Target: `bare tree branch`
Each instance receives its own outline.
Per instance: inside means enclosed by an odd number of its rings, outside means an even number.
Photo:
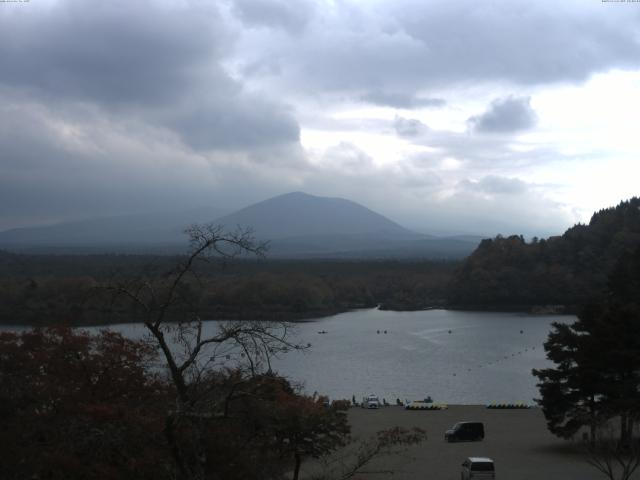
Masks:
[[[347,480],[364,473],[370,474],[395,473],[391,471],[383,470],[364,470],[373,460],[388,455],[399,454],[406,450],[409,446],[418,444],[426,440],[426,432],[420,428],[406,429],[399,427],[377,432],[373,437],[355,444],[355,452],[348,452],[342,456],[325,459],[325,468],[323,473],[312,477],[312,480]]]
[[[591,440],[584,444],[584,449],[587,463],[595,468],[610,480],[629,480],[633,474],[640,466],[640,440],[631,438],[630,442],[621,442],[610,423],[600,427],[597,438]]]
[[[214,258],[229,260],[242,255],[264,256],[268,244],[256,242],[250,229],[237,228],[235,232],[227,233],[221,225],[192,225],[186,231],[190,238],[191,252],[172,270],[163,275],[112,285],[109,289],[116,296],[123,297],[142,310],[144,317],[143,322],[162,354],[176,393],[176,409],[168,413],[165,429],[165,435],[170,444],[178,469],[176,475],[181,478],[199,480],[204,478],[206,460],[204,419],[213,417],[219,408],[227,409],[216,397],[212,381],[208,386],[206,368],[212,366],[219,346],[227,346],[226,355],[232,360],[237,355],[244,356],[252,375],[256,375],[263,357],[270,371],[271,366],[270,357],[289,350],[306,348],[287,340],[288,329],[285,323],[248,321],[220,322],[213,333],[205,334],[202,321],[198,314],[198,305],[187,279],[193,277],[198,288],[203,285],[196,269],[198,262]],[[191,432],[191,439],[184,444],[178,444],[178,432]],[[166,334],[172,330],[174,334],[173,342]],[[176,349],[182,348],[181,355]],[[209,351],[213,346],[213,356]]]

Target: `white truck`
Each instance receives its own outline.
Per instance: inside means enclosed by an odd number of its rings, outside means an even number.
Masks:
[[[362,408],[372,409],[376,409],[380,407],[381,403],[379,399],[376,395],[370,394],[370,395],[363,397],[362,405],[361,403]]]

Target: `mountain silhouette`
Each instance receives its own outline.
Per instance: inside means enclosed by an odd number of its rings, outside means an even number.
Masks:
[[[233,213],[221,216],[219,210],[208,208],[179,212],[99,218],[53,225],[15,229],[0,233],[0,248],[26,252],[100,253],[105,252],[134,253],[180,253],[186,251],[187,239],[183,232],[186,227],[194,223],[211,223],[223,225],[228,232],[240,228],[252,230],[257,241],[269,241],[269,258],[391,258],[395,257],[458,258],[469,255],[481,238],[441,238],[414,232],[378,213],[348,199],[316,196],[300,192],[293,192],[274,197],[248,206]]]

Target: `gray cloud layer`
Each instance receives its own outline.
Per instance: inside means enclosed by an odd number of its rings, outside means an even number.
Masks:
[[[113,106],[171,101],[202,82],[198,70],[208,68],[207,77],[218,88],[233,91],[233,84],[215,63],[228,39],[228,33],[214,10],[203,11],[199,8],[161,7],[149,0],[133,2],[119,1],[91,3],[78,0],[67,0],[46,8],[15,11],[0,16],[2,41],[0,45],[0,59],[4,67],[0,74],[0,81],[10,85],[35,88],[44,95],[87,100]]]
[[[233,11],[241,20],[245,25],[252,26],[272,28],[281,28],[289,32],[294,34],[302,32],[313,16],[315,8],[314,2],[306,0],[298,0],[294,2],[286,0],[234,0],[233,5]]]
[[[487,133],[495,133],[514,132],[531,128],[536,124],[537,117],[535,112],[530,105],[530,97],[507,97],[500,99],[494,100],[487,111],[480,115],[470,117],[468,122],[472,129],[478,132]]]
[[[640,65],[640,41],[637,36],[637,26],[640,21],[640,8],[606,9],[599,2],[567,1],[560,4],[551,1],[517,2],[434,1],[400,0],[399,1],[358,4],[347,2],[318,3],[325,8],[317,9],[314,20],[294,43],[278,35],[257,37],[247,42],[247,62],[262,61],[277,50],[278,82],[304,93],[330,90],[362,92],[382,92],[391,97],[397,92],[405,92],[405,98],[410,98],[422,89],[450,87],[454,85],[472,85],[481,82],[511,82],[524,85],[583,80],[594,72],[617,68],[633,68]]]
[[[381,90],[374,90],[365,94],[360,97],[363,101],[383,106],[387,106],[408,109],[424,107],[441,107],[445,105],[446,101],[440,98],[427,98],[415,95],[410,93],[392,92]]]
[[[410,119],[399,116],[396,115],[393,125],[396,132],[399,136],[404,137],[415,137],[423,133],[427,132],[428,128],[425,124],[420,121],[416,119]]]
[[[162,128],[150,128],[143,123],[128,121],[123,124],[120,117],[104,118],[96,111],[73,112],[73,117],[65,117],[58,112],[36,104],[4,105],[0,110],[0,229],[33,223],[124,213],[186,209],[200,205],[225,207],[242,205],[295,188],[295,179],[287,180],[291,168],[307,169],[304,159],[294,157],[294,165],[279,165],[270,155],[291,159],[292,151],[259,150],[259,160],[268,162],[268,169],[257,164],[257,160],[245,154],[230,154],[202,156],[187,150]]]
[[[33,12],[17,11],[0,16],[0,83],[25,90],[45,102],[75,101],[92,103],[111,113],[142,117],[147,122],[171,128],[190,146],[197,149],[217,149],[261,147],[268,144],[297,143],[299,135],[297,122],[284,106],[243,90],[242,84],[231,78],[220,64],[224,54],[232,47],[233,35],[216,10],[198,2],[188,2],[186,6],[159,3],[151,0],[102,2],[98,3],[69,0],[56,3],[54,7]]]
[[[293,189],[353,198],[389,214],[431,226],[429,218],[445,226],[448,219],[489,219],[495,225],[504,214],[518,221],[523,212],[544,207],[564,221],[556,205],[545,201],[541,189],[523,182],[505,166],[523,168],[558,155],[550,148],[538,147],[519,152],[509,147],[510,133],[533,127],[536,117],[526,96],[502,97],[470,120],[471,134],[429,129],[415,112],[384,118],[334,118],[328,113],[337,101],[410,110],[456,107],[457,92],[491,83],[503,92],[518,92],[511,86],[580,81],[610,68],[639,68],[640,54],[637,32],[640,9],[609,9],[603,16],[600,3],[564,2],[493,3],[403,0],[388,2],[233,0],[218,2],[151,0],[97,2],[62,0],[1,6],[0,25],[0,229],[21,224],[104,214],[186,207],[215,202],[236,207]],[[419,156],[393,159],[382,166],[343,136],[312,162],[300,146],[300,119],[311,119],[325,134],[341,130],[396,135],[428,152]],[[495,197],[510,195],[522,200],[501,208]],[[449,158],[463,171],[440,168]]]
[[[466,180],[461,183],[465,190],[474,191],[494,195],[513,195],[525,193],[529,187],[524,181],[516,178],[508,178],[492,175],[484,177],[478,181],[472,181]]]

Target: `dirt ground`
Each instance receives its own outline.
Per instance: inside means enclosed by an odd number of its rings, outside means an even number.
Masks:
[[[403,454],[384,457],[366,467],[366,472],[357,476],[358,480],[368,479],[379,480],[456,480],[460,478],[461,464],[467,456],[486,456],[495,460],[497,480],[593,480],[606,478],[593,467],[588,464],[578,448],[570,442],[559,439],[548,432],[542,412],[537,408],[522,410],[493,410],[480,406],[454,406],[442,411],[411,411],[395,406],[372,410],[353,408],[348,412],[353,436],[363,438],[380,430],[395,426],[410,427],[417,426],[427,431],[428,440],[420,445],[409,448]],[[444,431],[459,421],[482,421],[485,426],[485,440],[480,442],[456,443],[444,443]],[[375,473],[385,471],[394,473]]]

